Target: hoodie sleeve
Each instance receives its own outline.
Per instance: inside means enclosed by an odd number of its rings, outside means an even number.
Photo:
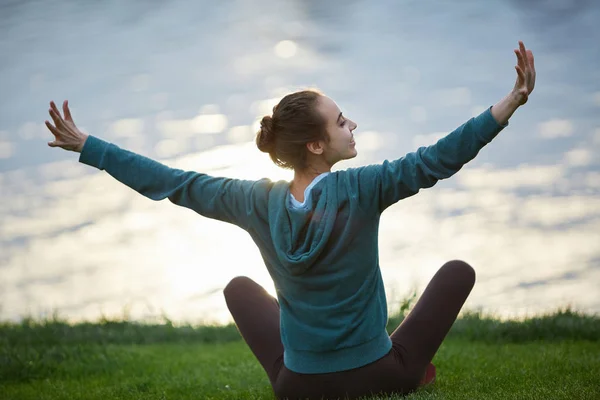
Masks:
[[[251,213],[250,198],[256,182],[252,181],[215,177],[196,172],[174,169],[148,158],[129,151],[90,135],[86,141],[79,158],[80,162],[105,171],[122,183],[148,198],[157,201],[167,198],[174,204],[191,209],[203,216],[234,224],[246,229],[248,225]]]
[[[487,144],[506,126],[499,125],[492,116],[490,107],[478,116],[470,119],[466,122],[433,145],[426,147],[420,147],[417,151],[407,154],[403,157],[392,161],[385,160],[382,164],[371,165],[357,169],[360,198],[359,202],[362,208],[376,209],[380,212],[402,199],[418,193],[420,189],[432,187],[439,180],[449,178],[461,169],[463,165],[473,159],[483,147]]]

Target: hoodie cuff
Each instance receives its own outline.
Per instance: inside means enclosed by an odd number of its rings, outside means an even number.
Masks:
[[[79,157],[79,162],[91,166],[101,169],[103,158],[104,160],[104,155],[109,145],[109,143],[103,140],[93,136],[89,135],[85,142]]]
[[[476,118],[480,124],[480,128],[476,130],[480,136],[488,143],[498,135],[504,128],[508,126],[508,122],[504,125],[499,124],[493,116],[491,112],[492,106],[490,106],[477,117]]]

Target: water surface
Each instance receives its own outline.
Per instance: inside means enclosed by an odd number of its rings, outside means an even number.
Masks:
[[[40,316],[54,311],[73,320],[128,313],[132,318],[151,318],[164,313],[176,321],[229,320],[221,290],[235,275],[248,275],[274,293],[270,278],[250,237],[239,228],[198,216],[190,210],[144,198],[103,173],[77,162],[77,154],[46,146],[52,138],[44,127],[49,100],[69,99],[76,122],[89,133],[172,166],[216,175],[252,179],[291,179],[291,173],[276,168],[252,142],[258,121],[284,93],[314,85],[336,100],[345,114],[359,123],[356,138],[359,157],[335,167],[339,169],[397,158],[435,140],[504,97],[515,82],[513,49],[521,39],[534,51],[539,80],[529,103],[512,117],[509,127],[454,177],[391,207],[383,215],[380,231],[380,260],[392,312],[398,300],[415,288],[420,292],[444,261],[461,258],[474,266],[479,278],[466,306],[509,316],[541,313],[567,304],[588,312],[600,312],[600,72],[599,33],[600,7],[593,1],[376,1],[247,1],[83,2],[57,0],[4,2],[0,9],[0,192],[0,318],[16,320],[26,315]]]

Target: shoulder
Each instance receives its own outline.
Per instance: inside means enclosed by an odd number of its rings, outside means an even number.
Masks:
[[[338,172],[338,185],[339,191],[358,203],[358,207],[370,215],[372,210],[377,210],[381,181],[381,164],[371,164],[371,165],[349,168]]]
[[[255,196],[259,196],[263,195],[267,197],[274,195],[284,195],[287,191],[289,187],[289,182],[284,180],[273,181],[269,178],[263,178],[252,182],[252,191]]]
[[[377,180],[380,175],[381,164],[372,164],[364,166],[353,167],[342,170],[336,172],[338,175],[340,180],[349,182],[369,180],[370,179]]]

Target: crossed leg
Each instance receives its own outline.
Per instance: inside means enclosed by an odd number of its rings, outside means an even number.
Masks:
[[[417,387],[428,366],[454,322],[474,285],[476,272],[466,263],[461,261],[450,261],[442,266],[434,276],[414,308],[390,337],[392,341],[395,362],[389,363],[386,357],[374,364],[372,369],[380,375],[395,365],[400,366],[392,368],[398,375],[389,382],[403,380],[403,392]],[[280,319],[278,302],[259,285],[248,277],[236,277],[226,287],[224,292],[227,305],[242,336],[266,372],[273,388],[283,364],[283,347],[280,336]],[[351,370],[334,374],[335,378],[342,382],[353,375]],[[364,374],[372,373],[363,368]]]

